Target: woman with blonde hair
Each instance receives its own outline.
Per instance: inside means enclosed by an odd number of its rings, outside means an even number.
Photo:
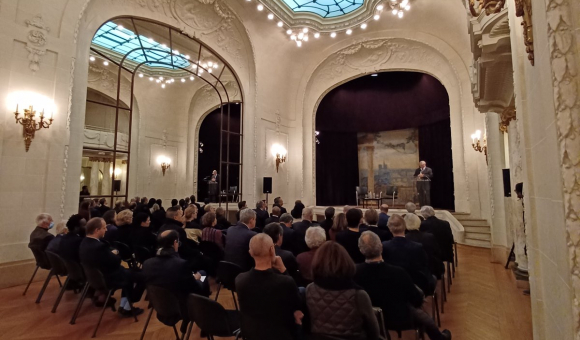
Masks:
[[[345,230],[347,230],[348,226],[347,225],[346,214],[344,213],[339,213],[334,219],[332,227],[329,232],[330,240],[335,241],[336,241],[336,234]]]
[[[125,244],[129,246],[131,242],[131,238],[132,230],[134,229],[132,224],[133,220],[133,211],[126,209],[118,213],[116,217],[117,233],[117,241]]]

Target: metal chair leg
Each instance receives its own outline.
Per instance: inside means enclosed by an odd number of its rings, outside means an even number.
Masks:
[[[434,303],[436,314],[437,319],[438,327],[441,327],[441,323],[439,311],[438,297],[436,293],[433,296]]]
[[[222,286],[221,281],[218,286],[217,293],[216,291],[215,301],[217,301],[219,296],[220,291]]]
[[[235,305],[236,311],[239,311],[235,295],[234,291],[231,291],[233,299]]]
[[[445,287],[445,281],[444,276],[443,274],[442,279],[440,286],[441,291],[442,295],[441,302],[441,312],[443,315],[444,311],[444,304],[447,300],[446,292]]]
[[[143,340],[147,328],[154,310],[155,309],[151,308],[150,313],[149,313],[140,337],[140,340]]]
[[[70,280],[70,279],[67,275],[67,277],[64,284],[61,289],[59,294],[51,311],[53,313],[55,313],[58,306],[67,287]]]
[[[185,340],[189,340],[191,333],[194,321],[190,321],[190,323],[188,327],[187,334],[184,339]]]
[[[22,295],[25,296],[25,293],[26,295],[28,289],[32,282],[39,268],[39,267],[37,264],[36,267],[26,287]]]
[[[92,338],[95,338],[103,316],[108,304],[108,302],[111,296],[113,291],[111,290],[109,290],[105,301],[97,324],[92,335]]]
[[[86,282],[80,297],[79,301],[71,319],[70,324],[73,325],[75,324],[77,318],[85,298],[88,290],[89,286],[88,282]]]
[[[49,273],[39,294],[36,301],[37,304],[40,303],[42,297],[52,276],[53,274],[53,269],[51,269]]]
[[[455,266],[456,268],[455,263],[454,261],[451,263],[452,267],[452,277],[455,278]]]
[[[128,303],[131,309],[135,322],[138,322],[137,314],[136,313],[135,308],[134,308],[130,299],[131,298],[127,298]]]
[[[62,287],[63,286],[58,275],[55,275],[60,287]]]
[[[452,285],[452,277],[451,262],[447,262],[448,279],[450,285]]]
[[[178,334],[178,332],[175,326],[175,324],[173,327],[174,333],[176,337],[176,340],[180,340],[180,338]]]
[[[451,274],[449,270],[449,262],[447,262],[447,274],[446,272],[447,278],[447,287],[448,293],[450,293],[450,289],[452,282]]]
[[[435,293],[431,296],[432,298],[432,302],[431,304],[433,322],[434,320],[436,323],[435,309],[435,301],[436,303]]]
[[[457,244],[455,241],[454,246],[454,250],[455,266],[458,267],[458,259],[457,248]]]

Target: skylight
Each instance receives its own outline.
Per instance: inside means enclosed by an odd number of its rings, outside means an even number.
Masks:
[[[308,12],[316,14],[324,18],[329,18],[338,17],[349,13],[359,8],[363,5],[364,0],[283,0],[285,4],[295,12]]]
[[[124,56],[134,49],[138,49],[130,54],[127,58],[137,63],[142,63],[148,61],[148,67],[153,67],[174,69],[171,64],[173,57],[173,66],[185,68],[191,65],[184,55],[172,53],[171,49],[167,46],[150,39],[144,36],[138,36],[130,30],[112,22],[106,22],[96,33],[92,41],[93,44],[112,51]],[[151,63],[156,61],[166,64]],[[153,47],[154,50],[146,50]],[[144,50],[141,50],[141,44]]]

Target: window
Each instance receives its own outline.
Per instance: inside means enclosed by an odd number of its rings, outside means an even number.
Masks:
[[[361,7],[365,0],[283,0],[286,5],[295,12],[308,12],[316,14],[323,18],[331,18],[341,16],[349,13]]]

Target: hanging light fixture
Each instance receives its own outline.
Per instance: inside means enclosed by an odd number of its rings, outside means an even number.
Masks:
[[[389,0],[389,5],[391,9],[392,14],[397,16],[402,19],[404,15],[404,11],[409,11],[411,7],[409,2],[411,1],[409,0]]]

